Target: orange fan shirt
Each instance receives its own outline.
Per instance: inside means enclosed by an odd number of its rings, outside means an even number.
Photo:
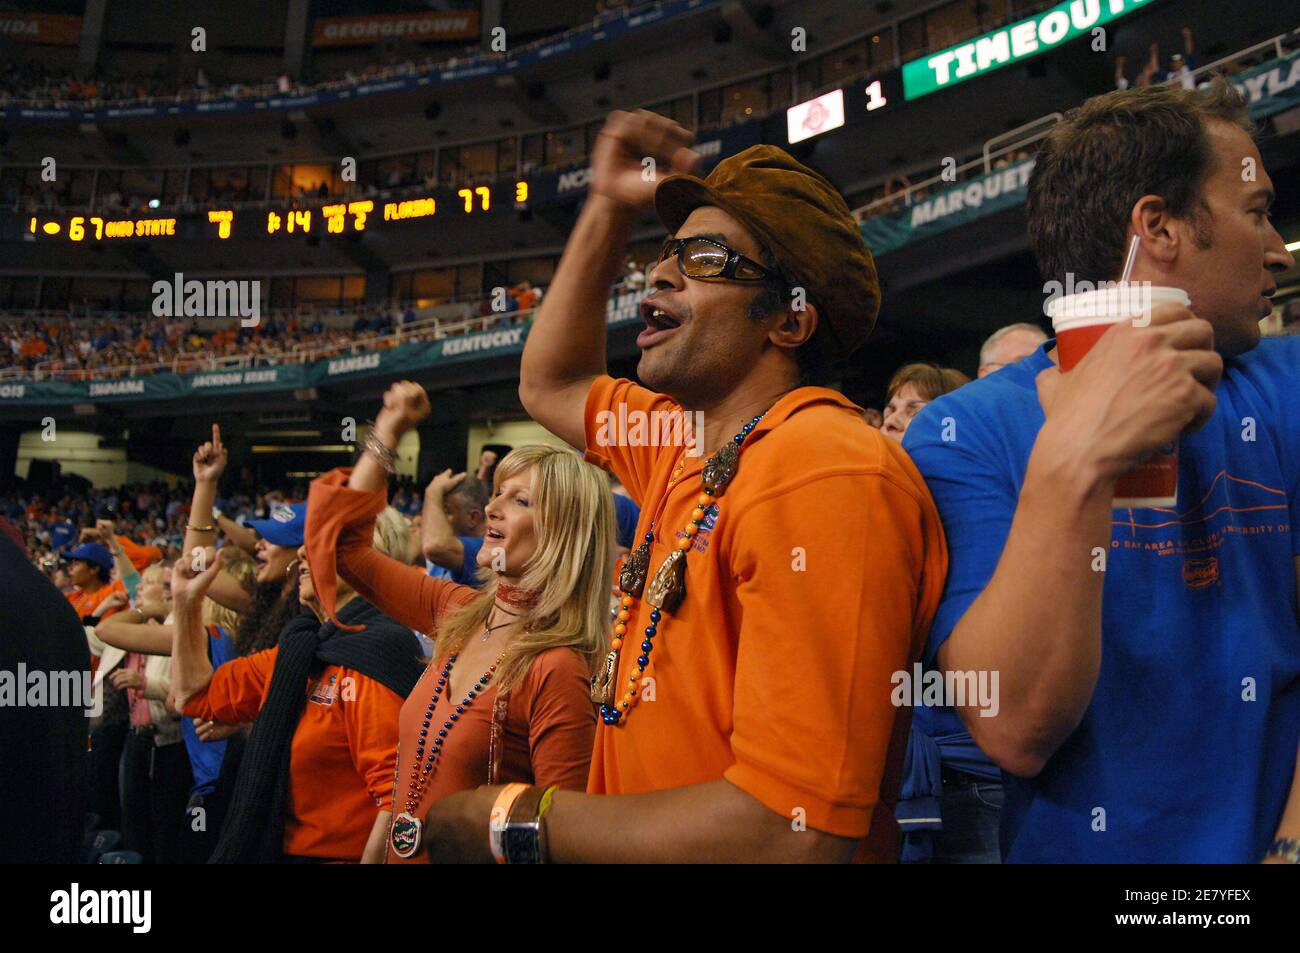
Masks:
[[[305,688],[308,697],[291,743],[288,807],[284,828],[284,852],[291,855],[360,860],[378,811],[390,809],[396,762],[398,719],[403,699],[382,684],[350,668],[328,664],[310,678]],[[214,672],[208,687],[185,704],[184,715],[233,724],[254,721],[265,699],[279,648],[272,648],[222,664]]]
[[[804,387],[782,396],[743,443],[736,477],[710,508],[687,556],[686,597],[676,613],[662,613],[640,698],[618,726],[599,724],[588,790],[596,794],[629,794],[715,781],[724,778],[779,814],[821,831],[861,840],[855,860],[895,861],[900,839],[893,815],[911,718],[891,703],[892,675],[919,657],[944,584],[948,558],[940,521],[927,487],[905,452],[863,421],[859,408],[831,389]],[[701,491],[701,472],[708,458],[686,456],[683,473],[672,479],[683,450],[652,438],[652,412],[682,412],[673,400],[625,380],[600,377],[591,385],[586,404],[586,459],[613,472],[641,507],[637,546],[654,520],[649,579],[682,537]],[[619,659],[614,701],[626,691],[652,607],[638,598]]]
[[[113,594],[120,594],[124,599],[128,596],[121,579],[116,579],[92,593],[79,587],[68,593],[66,597],[80,617],[91,615],[99,604]],[[119,612],[123,611],[122,606],[105,610],[102,618],[106,618]]]

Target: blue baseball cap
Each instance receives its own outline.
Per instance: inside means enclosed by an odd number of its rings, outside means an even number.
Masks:
[[[271,544],[284,547],[298,548],[304,544],[307,506],[305,503],[291,504],[277,503],[272,506],[269,519],[259,520],[249,520],[245,524],[253,529],[264,539]]]
[[[114,558],[107,549],[101,545],[93,543],[86,543],[62,554],[63,560],[82,560],[100,566],[106,571],[111,571],[114,564]]]
[[[628,497],[617,493],[613,495],[615,505],[617,529],[617,541],[619,546],[629,549],[635,549],[635,535],[640,512],[638,505]]]

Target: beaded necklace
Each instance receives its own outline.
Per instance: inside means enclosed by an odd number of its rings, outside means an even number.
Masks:
[[[710,507],[716,508],[718,498],[736,474],[741,446],[749,434],[765,415],[765,410],[749,422],[706,463],[701,475],[701,490],[682,538],[660,566],[649,586],[645,599],[652,609],[634,669],[627,680],[625,693],[617,703],[613,702],[620,650],[639,597],[646,585],[651,543],[655,540],[653,519],[643,542],[625,561],[618,581],[622,595],[611,638],[611,649],[599,671],[592,679],[592,701],[599,704],[603,723],[612,727],[619,726],[635,706],[644,675],[664,613],[675,614],[685,597],[686,552],[691,548]],[[670,488],[684,468],[684,456],[669,482]]]
[[[422,822],[416,813],[423,794],[440,761],[445,741],[450,732],[479,694],[483,692],[504,657],[504,652],[448,716],[432,741],[422,768],[420,761],[424,758],[434,711],[446,685],[457,655],[449,657],[438,679],[422,721],[405,801],[405,810],[396,815],[390,830],[390,841],[395,854],[404,859],[413,856],[420,846]],[[400,781],[400,771],[395,778],[395,787]]]

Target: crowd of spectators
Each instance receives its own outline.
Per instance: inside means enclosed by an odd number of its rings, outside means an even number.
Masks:
[[[22,534],[32,558],[65,594],[71,587],[60,554],[78,545],[97,519],[112,519],[118,532],[145,546],[155,546],[170,561],[180,554],[191,497],[187,487],[177,488],[161,481],[92,489],[88,482],[74,476],[45,489],[21,489],[0,498],[0,514],[8,518]],[[235,492],[221,500],[222,510],[237,522],[267,518],[271,506],[287,499],[300,499],[305,493],[304,486],[291,486],[284,490],[260,487],[251,492]],[[246,485],[254,483],[249,473]]]
[[[290,364],[432,340],[446,335],[518,323],[539,304],[544,289],[524,280],[505,290],[504,298],[489,296],[467,311],[467,320],[421,321],[412,306],[388,304],[358,307],[350,324],[325,319],[326,313],[273,312],[263,316],[255,327],[244,327],[237,318],[219,329],[201,327],[195,319],[161,318],[139,314],[105,314],[91,319],[55,318],[20,318],[0,322],[0,372],[31,373],[77,379],[168,371],[191,373],[236,363],[269,365]],[[632,262],[628,264],[640,278],[642,285],[645,277]],[[627,290],[635,286],[624,282],[619,289]]]
[[[474,60],[501,60],[511,53],[486,49],[477,44],[464,46],[448,57],[445,50],[415,59],[401,58],[401,52],[386,54],[376,49],[373,59],[365,63],[318,69],[311,81],[296,79],[284,72],[255,81],[210,77],[203,68],[181,75],[160,65],[153,73],[118,76],[111,73],[90,77],[51,68],[37,58],[0,65],[0,105],[20,102],[52,107],[75,105],[93,107],[124,103],[175,102],[198,100],[260,98],[275,95],[298,95],[331,88],[456,68]],[[627,0],[599,0],[594,25],[626,13],[634,4]]]
[[[135,373],[162,370],[193,372],[241,359],[260,364],[290,363],[395,346],[398,326],[415,321],[415,312],[407,309],[397,314],[386,308],[362,308],[349,328],[326,324],[321,314],[303,318],[292,313],[264,317],[256,327],[243,327],[237,320],[219,330],[203,329],[193,320],[124,315],[88,321],[58,319],[13,321],[0,325],[0,370],[11,368],[73,377],[114,376],[117,371]],[[435,334],[435,328],[425,327],[412,331],[404,342],[424,339]]]
[[[265,362],[292,361],[296,353],[326,353],[333,349],[368,348],[391,329],[391,319],[361,315],[351,330],[327,327],[319,316],[309,323],[294,317],[270,317],[247,329],[237,322],[220,330],[204,331],[192,320],[129,316],[85,322],[68,320],[25,320],[0,327],[0,368],[17,367],[25,371],[76,372],[99,376],[120,369],[158,369],[158,364],[182,370],[196,370],[222,359],[245,357]]]

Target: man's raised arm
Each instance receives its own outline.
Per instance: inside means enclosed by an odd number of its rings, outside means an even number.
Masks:
[[[528,415],[580,450],[585,444],[584,409],[591,380],[605,372],[607,302],[611,286],[623,268],[628,242],[637,216],[651,207],[656,183],[662,175],[691,169],[698,156],[688,148],[693,137],[687,130],[663,117],[645,111],[629,112],[612,112],[602,130],[592,156],[592,182],[589,197],[570,236],[555,275],[536,314],[521,360],[519,396]]]

